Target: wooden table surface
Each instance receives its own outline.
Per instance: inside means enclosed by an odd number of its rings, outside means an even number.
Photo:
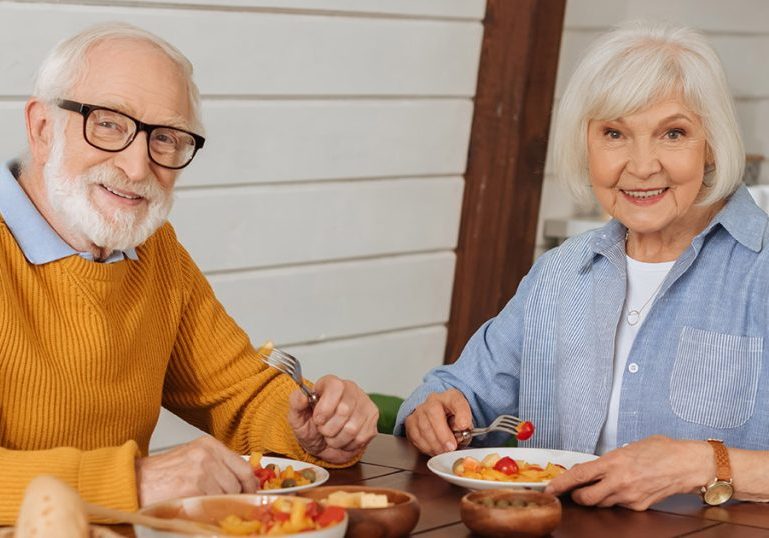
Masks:
[[[576,505],[563,496],[563,520],[552,536],[561,538],[614,536],[623,538],[650,537],[657,538],[683,536],[701,538],[769,538],[769,504],[731,502],[721,507],[706,507],[696,495],[681,495],[672,497],[654,506],[645,512],[636,512],[622,508],[589,508]],[[395,488],[411,492],[420,500],[421,515],[413,534],[422,537],[449,538],[474,536],[461,521],[459,513],[459,500],[469,490],[449,484],[426,468],[427,457],[420,454],[405,439],[380,434],[372,441],[360,463],[348,469],[332,470],[328,485],[357,484]],[[130,527],[116,526],[115,530],[128,537],[134,537]]]

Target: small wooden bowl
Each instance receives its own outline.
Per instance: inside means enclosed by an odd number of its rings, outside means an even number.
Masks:
[[[297,492],[296,495],[310,498],[316,501],[321,501],[336,491],[344,491],[349,493],[364,492],[386,495],[391,506],[380,508],[346,508],[349,520],[345,538],[394,538],[408,535],[416,525],[420,514],[420,506],[415,496],[409,493],[395,489],[364,486],[341,485],[339,486],[322,486]]]
[[[561,521],[561,503],[555,496],[537,491],[521,489],[490,489],[468,493],[461,500],[461,517],[466,526],[479,535],[493,537],[522,537],[545,536],[551,533]],[[508,507],[492,507],[481,503],[487,498],[495,503],[501,500],[509,501],[512,505]],[[515,506],[521,504],[526,502],[526,506]]]

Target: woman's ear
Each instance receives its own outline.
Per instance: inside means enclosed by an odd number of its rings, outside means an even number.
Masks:
[[[44,165],[48,158],[54,134],[53,129],[54,124],[49,105],[40,100],[35,97],[31,97],[27,102],[25,106],[25,115],[28,143],[30,155],[33,161],[39,165]]]

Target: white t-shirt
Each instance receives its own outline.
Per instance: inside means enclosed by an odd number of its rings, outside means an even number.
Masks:
[[[598,441],[597,452],[602,454],[616,448],[620,395],[624,371],[628,369],[637,371],[637,366],[632,363],[627,366],[627,360],[636,337],[655,300],[662,283],[675,262],[648,263],[638,261],[626,256],[627,264],[627,285],[626,298],[616,334],[614,356],[613,380],[607,418]],[[636,323],[631,325],[628,320]]]

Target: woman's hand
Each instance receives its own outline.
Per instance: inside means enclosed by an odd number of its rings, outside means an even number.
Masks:
[[[579,504],[605,507],[619,505],[635,510],[641,511],[671,495],[683,493],[692,493],[713,479],[716,471],[712,448],[704,441],[675,440],[659,435],[655,435],[609,452],[597,460],[577,465],[551,481],[545,491],[557,495],[570,491],[573,500]]]
[[[307,397],[297,388],[289,397],[290,406],[288,421],[301,446],[309,453],[330,463],[344,464],[350,461],[361,452],[377,433],[378,409],[365,392],[355,382],[328,375],[321,378],[315,383],[313,388],[320,397],[314,408],[309,405]]]
[[[429,455],[434,455],[449,451],[457,450],[457,440],[452,430],[464,430],[472,427],[472,413],[469,405],[463,394],[455,389],[449,389],[443,392],[430,394],[424,403],[416,407],[413,413],[406,418],[405,423],[406,434],[409,440],[421,451]]]

